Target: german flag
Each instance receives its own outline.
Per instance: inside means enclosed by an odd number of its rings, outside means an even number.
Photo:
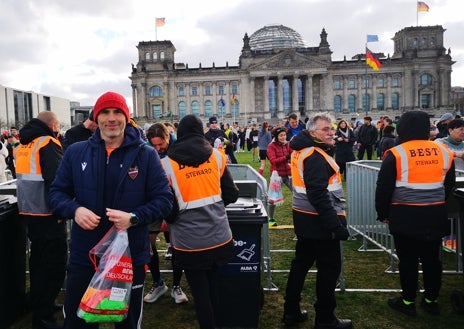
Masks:
[[[370,66],[374,71],[378,71],[381,67],[382,65],[381,63],[367,47],[366,50],[366,64]]]

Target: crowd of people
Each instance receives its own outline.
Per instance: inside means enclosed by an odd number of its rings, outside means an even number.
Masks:
[[[109,91],[100,96],[88,118],[60,136],[60,125],[55,113],[43,111],[18,131],[13,127],[2,134],[0,157],[5,158],[3,172],[9,171],[17,181],[18,210],[27,227],[30,243],[30,305],[33,328],[98,328],[79,317],[77,310],[95,272],[88,253],[113,227],[127,231],[132,264],[132,286],[127,316],[120,322],[115,322],[115,328],[141,328],[143,303],[153,303],[170,291],[161,273],[157,244],[159,234],[163,233],[167,248],[165,258],[171,260],[172,272],[171,296],[176,304],[188,303],[189,299],[181,287],[181,280],[184,273],[193,300],[199,327],[203,329],[215,328],[214,307],[211,297],[212,279],[234,254],[233,235],[227,219],[226,206],[238,199],[238,190],[227,167],[228,163],[237,163],[236,152],[249,152],[253,161],[259,162],[258,174],[276,171],[282,182],[292,193],[292,216],[296,238],[295,255],[292,261],[285,291],[282,322],[286,327],[308,321],[308,311],[299,308],[307,272],[315,263],[318,269],[316,278],[315,329],[348,329],[354,327],[351,320],[335,316],[335,288],[341,269],[341,241],[349,238],[342,181],[346,180],[346,164],[351,161],[376,158],[382,161],[375,198],[378,220],[389,225],[399,260],[401,295],[389,299],[387,304],[393,309],[411,316],[416,316],[415,301],[417,297],[418,263],[422,263],[425,290],[420,305],[430,314],[439,315],[438,301],[442,268],[438,251],[442,237],[447,234],[445,198],[452,192],[455,181],[455,169],[464,169],[464,120],[445,114],[434,124],[423,111],[411,111],[394,121],[388,117],[381,117],[375,126],[371,117],[364,117],[364,122],[337,120],[329,113],[313,113],[304,122],[293,112],[282,122],[272,126],[268,122],[252,123],[245,127],[218,122],[216,117],[209,118],[207,128],[196,115],[187,115],[177,124],[153,123],[142,129],[132,120],[124,96]],[[268,204],[269,226],[276,226],[275,205]],[[64,284],[66,288],[64,305],[56,305],[56,298]],[[63,310],[64,324],[55,319],[57,309]],[[66,230],[68,220],[72,223],[69,238]]]

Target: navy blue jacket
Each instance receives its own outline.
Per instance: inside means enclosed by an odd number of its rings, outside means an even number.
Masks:
[[[97,244],[113,224],[106,217],[106,207],[134,213],[138,216],[140,223],[136,226],[128,229],[129,245],[134,266],[148,264],[150,256],[150,250],[147,225],[154,221],[163,219],[170,213],[172,208],[173,196],[164,171],[160,163],[159,157],[154,149],[145,145],[140,136],[140,132],[129,123],[125,130],[125,138],[121,146],[114,150],[108,158],[104,142],[100,137],[100,129],[96,131],[89,140],[70,145],[61,163],[50,189],[50,204],[54,212],[62,218],[73,219],[76,209],[80,206],[86,207],[101,217],[100,224],[93,230],[84,230],[74,222],[72,226],[70,249],[70,263],[91,266],[88,254],[89,250]]]

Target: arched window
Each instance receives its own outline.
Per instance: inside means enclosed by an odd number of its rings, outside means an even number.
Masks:
[[[164,60],[165,54],[163,51],[161,52],[160,53],[160,60]]]
[[[153,52],[153,59],[154,61],[158,60],[158,57],[157,52]]]
[[[204,104],[205,110],[205,117],[208,118],[213,116],[213,112],[212,103],[210,100],[206,100]]]
[[[334,112],[341,112],[342,97],[340,95],[336,95],[335,97],[334,95]]]
[[[231,105],[231,108],[232,116],[234,120],[239,117],[240,112],[239,109],[239,103],[238,99],[235,99],[234,104]]]
[[[179,115],[179,119],[182,119],[186,114],[186,103],[183,101],[182,101],[178,103]]]
[[[379,93],[378,95],[377,93],[377,109],[380,110],[384,110],[385,108],[385,95],[383,93]]]
[[[225,102],[224,102],[220,100],[217,103],[217,113],[219,117],[224,117],[226,113],[225,112]]]
[[[200,105],[198,101],[192,101],[191,106],[192,110],[192,114],[199,116],[200,114]]]
[[[154,86],[150,89],[149,93],[151,97],[162,97],[163,95],[163,91],[161,87],[159,86]]]
[[[393,93],[392,93],[391,97],[392,109],[397,110],[399,109],[399,102],[400,100],[399,93],[395,93],[397,92]]]
[[[146,52],[145,56],[145,60],[150,60],[150,53],[148,52]]]
[[[370,100],[370,95],[368,94],[363,94],[362,99],[362,107],[364,112],[365,112],[369,111],[371,107]]]
[[[420,85],[431,85],[432,83],[432,76],[429,74],[422,74],[420,77]]]
[[[356,96],[352,94],[351,93],[348,97],[348,108],[349,112],[353,113],[356,112]]]

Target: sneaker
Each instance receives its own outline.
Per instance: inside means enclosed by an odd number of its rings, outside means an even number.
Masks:
[[[297,324],[308,320],[308,313],[306,310],[302,310],[296,314],[285,314],[284,312],[284,315],[282,319],[282,323],[287,327],[296,325]]]
[[[148,294],[144,297],[144,301],[148,303],[153,303],[156,301],[168,291],[168,288],[164,282],[163,283],[162,285],[155,285],[149,290]]]
[[[174,286],[171,293],[171,297],[174,299],[176,304],[179,304],[188,302],[188,299],[186,295],[182,290],[180,286]]]
[[[395,310],[400,312],[409,316],[413,316],[413,317],[417,315],[416,308],[414,303],[409,304],[409,305],[405,304],[403,298],[401,297],[392,297],[394,298],[389,298],[387,302],[388,306]]]
[[[434,301],[428,301],[424,298],[422,298],[421,303],[421,308],[431,315],[439,315],[440,313],[439,305],[438,304],[436,300]]]
[[[171,260],[172,258],[172,247],[170,246],[168,246],[164,257],[165,257],[166,260]]]
[[[269,227],[276,227],[278,225],[275,219],[274,218],[270,218],[272,219],[269,219],[268,223]]]

